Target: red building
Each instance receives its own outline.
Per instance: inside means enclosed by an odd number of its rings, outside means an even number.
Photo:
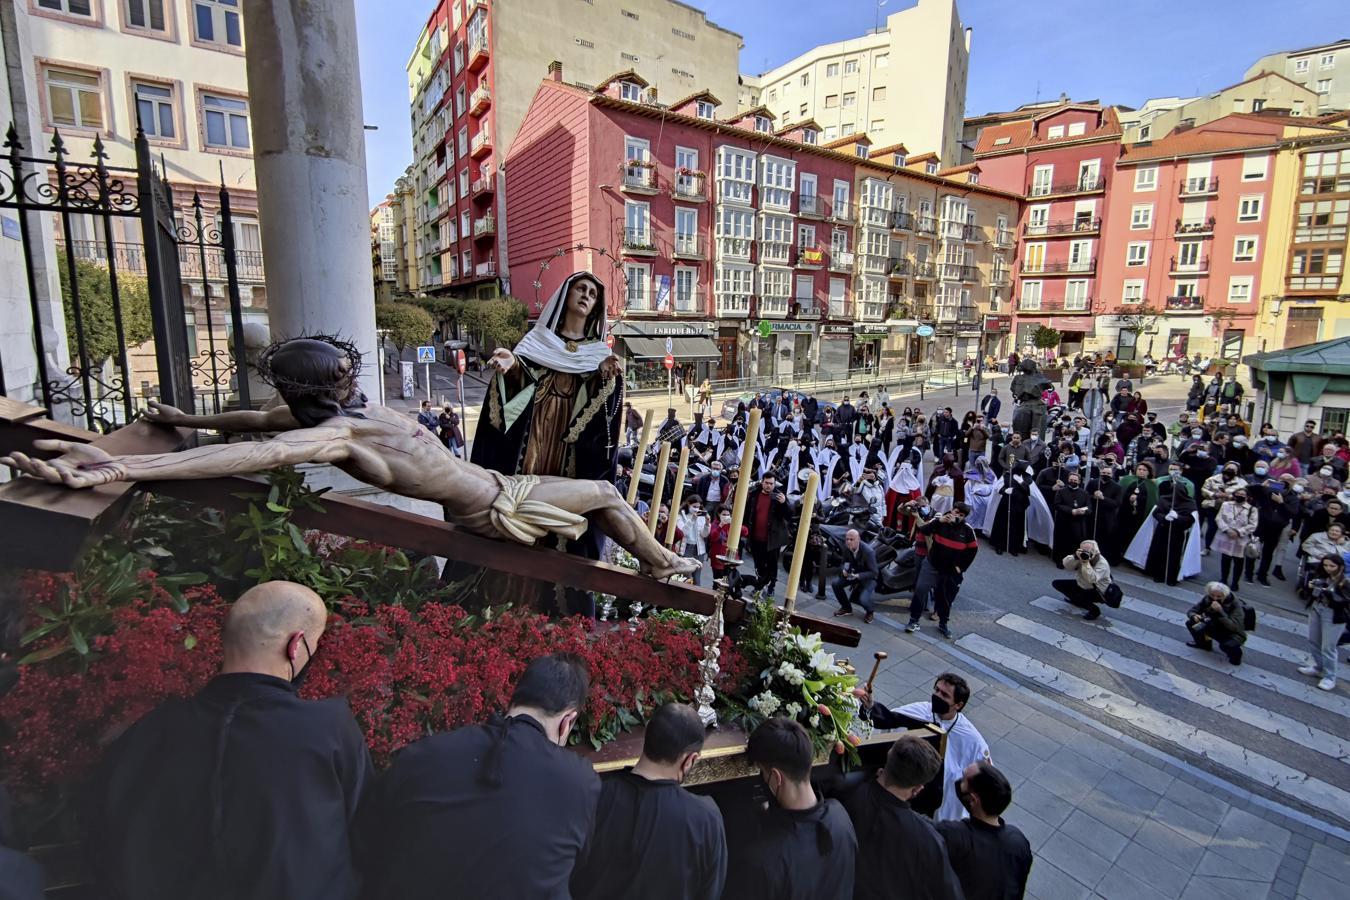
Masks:
[[[990,125],[980,133],[975,152],[983,184],[1026,195],[1018,229],[1019,251],[1014,271],[1014,288],[1016,347],[1025,349],[1037,327],[1047,326],[1062,332],[1061,352],[1073,353],[1083,349],[1085,341],[1095,335],[1095,315],[1103,306],[1100,265],[1102,227],[1120,148],[1121,129],[1114,109],[1094,104],[1063,103],[1021,121]]]
[[[693,379],[743,376],[766,349],[781,372],[847,369],[856,310],[854,304],[855,200],[852,196],[860,144],[847,153],[818,146],[818,129],[807,121],[775,134],[772,114],[761,108],[723,119],[717,118],[720,100],[703,91],[661,106],[644,80],[632,71],[617,74],[592,90],[564,83],[561,65],[555,64],[531,104],[506,158],[507,229],[513,293],[537,309],[568,273],[584,267],[598,273],[606,286],[615,347],[638,384],[665,384],[665,337],[672,337],[677,358]]]
[[[1252,336],[1262,293],[1260,277],[1271,210],[1275,157],[1286,122],[1278,117],[1236,114],[1196,127],[1175,131],[1159,140],[1126,146],[1119,160],[1105,230],[1101,276],[1108,288],[1103,332],[1115,325],[1116,355],[1127,359],[1150,351],[1158,358],[1199,353],[1240,360],[1246,338]],[[1134,331],[1119,329],[1119,316],[1142,317],[1150,326],[1139,347]]]

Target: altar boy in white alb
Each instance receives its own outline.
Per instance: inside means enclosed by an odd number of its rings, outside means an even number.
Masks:
[[[968,815],[957,795],[956,786],[967,766],[982,761],[991,761],[988,745],[974,724],[962,713],[970,697],[970,689],[964,678],[954,673],[943,673],[936,678],[931,698],[892,709],[873,704],[865,713],[876,729],[915,727],[917,723],[932,723],[947,734],[946,749],[943,761],[941,802],[933,816],[936,821],[963,819]],[[865,707],[870,702],[871,697],[863,697]]]

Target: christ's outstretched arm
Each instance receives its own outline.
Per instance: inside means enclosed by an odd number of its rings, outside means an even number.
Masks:
[[[220,431],[230,433],[278,432],[296,429],[299,425],[286,405],[282,405],[263,411],[241,410],[211,415],[197,415],[185,413],[167,404],[152,402],[143,415],[147,421],[168,425]]]

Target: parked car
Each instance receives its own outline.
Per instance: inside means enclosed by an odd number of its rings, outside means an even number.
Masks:
[[[762,393],[774,404],[785,394],[791,399],[804,399],[806,395],[800,391],[780,387],[768,389],[761,391],[746,391],[737,396],[725,399],[717,418],[725,422],[733,419],[739,407],[743,403],[748,407],[757,393]],[[819,405],[822,415],[826,409],[833,410],[837,403],[821,401]]]

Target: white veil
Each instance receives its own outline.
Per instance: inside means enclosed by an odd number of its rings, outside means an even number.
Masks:
[[[573,274],[564,280],[545,305],[536,323],[516,345],[513,352],[518,356],[553,370],[575,374],[595,372],[612,353],[605,341],[607,330],[607,317],[604,287],[592,272],[581,271]],[[573,284],[581,277],[592,279],[597,285],[598,316],[593,314],[588,321],[588,332],[583,340],[575,343],[576,350],[569,350],[566,341],[555,331],[561,320],[567,294]]]

